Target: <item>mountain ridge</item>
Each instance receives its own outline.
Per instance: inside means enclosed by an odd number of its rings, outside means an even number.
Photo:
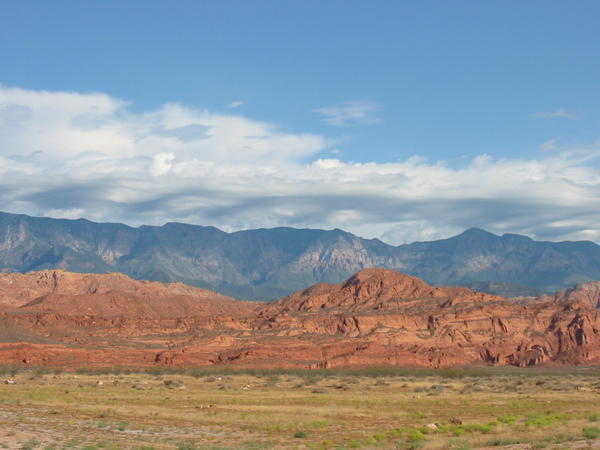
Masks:
[[[536,301],[528,305],[518,304],[497,296],[455,287],[434,287],[415,277],[387,269],[364,269],[338,284],[320,283],[273,302],[243,302],[209,291],[184,285],[134,280],[122,274],[82,274],[60,271],[0,274],[0,360],[7,364],[69,368],[112,367],[185,367],[218,366],[282,368],[286,367],[317,368],[385,366],[442,368],[478,365],[505,366],[600,365],[600,312],[589,299],[600,299],[600,289],[588,290],[591,296],[571,295]]]
[[[510,233],[499,236],[478,228],[471,228],[456,236],[445,239],[392,246],[378,239],[365,239],[343,230],[298,229],[290,227],[265,228],[228,233],[215,227],[172,222],[159,226],[144,225],[137,227],[116,223],[99,223],[83,219],[55,219],[0,212],[0,270],[6,272],[25,272],[48,269],[63,269],[75,272],[122,272],[134,278],[168,282],[178,281],[244,299],[275,299],[320,282],[338,283],[362,269],[377,267],[397,270],[421,278],[433,285],[475,285],[494,293],[513,293],[518,296],[538,291],[555,292],[576,284],[600,279],[600,246],[590,241],[569,241],[559,242],[535,241],[529,237]]]

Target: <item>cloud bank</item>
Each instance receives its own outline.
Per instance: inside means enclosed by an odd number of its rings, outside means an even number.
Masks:
[[[240,115],[208,111],[177,104],[166,104],[155,110],[134,112],[127,102],[101,93],[46,92],[0,87],[0,210],[44,216],[125,222],[134,225],[178,221],[215,226],[227,230],[278,226],[342,228],[367,237],[380,237],[391,243],[446,237],[475,225],[496,232],[517,232],[543,239],[589,239],[600,242],[600,172],[592,162],[600,153],[599,145],[542,152],[539,159],[495,159],[484,154],[457,168],[415,157],[394,163],[354,162],[324,156],[332,153],[334,143],[326,137],[309,133],[286,133],[271,123],[252,120]]]

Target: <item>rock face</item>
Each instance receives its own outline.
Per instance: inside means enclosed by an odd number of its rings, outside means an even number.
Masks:
[[[211,291],[178,283],[164,283],[134,280],[120,273],[98,274],[82,274],[49,270],[24,274],[0,274],[0,305],[16,308],[21,311],[34,311],[73,315],[90,314],[104,317],[110,315],[126,316],[137,318],[152,316],[159,318],[174,316],[180,317],[203,314],[208,315],[248,313],[254,309],[253,304],[248,302],[243,303]]]
[[[338,283],[364,268],[378,267],[398,270],[421,278],[432,284],[455,285],[470,285],[478,289],[509,296],[537,296],[536,287],[552,292],[580,283],[600,279],[600,246],[590,242],[537,242],[526,237],[512,234],[499,236],[477,229],[472,229],[452,238],[429,242],[422,242],[394,247],[375,239],[364,239],[340,230],[318,230],[283,228],[253,230],[226,233],[215,228],[172,223],[159,227],[145,226],[134,228],[119,224],[94,223],[83,219],[75,220],[52,219],[0,213],[0,269],[6,272],[23,272],[48,269],[61,269],[77,272],[122,272],[134,278],[170,282],[177,281],[218,291],[237,298],[269,300],[279,298],[318,282]]]
[[[565,297],[536,302],[529,306],[510,302],[501,297],[460,288],[432,287],[420,279],[390,270],[365,269],[337,285],[321,283],[271,303],[253,303],[237,301],[212,292],[183,285],[136,281],[120,274],[101,275],[46,271],[27,274],[7,274],[0,276],[0,363],[68,367],[143,366],[191,366],[226,365],[252,367],[344,367],[355,366],[453,367],[477,364],[531,366],[543,364],[573,364],[600,365],[600,310],[591,307],[589,302]]]
[[[578,302],[591,308],[600,309],[600,281],[595,282],[581,283],[553,295],[543,295],[536,300],[540,301],[573,302]]]

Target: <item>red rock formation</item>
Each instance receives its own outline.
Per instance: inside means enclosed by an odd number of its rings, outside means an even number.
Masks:
[[[319,284],[270,304],[253,304],[237,301],[208,291],[179,284],[165,284],[135,281],[119,274],[87,275],[58,272],[0,275],[0,362],[55,366],[177,366],[222,365],[265,367],[309,367],[382,366],[447,367],[477,364],[528,366],[543,364],[600,364],[600,311],[592,308],[590,302],[569,300],[540,302],[530,306],[511,303],[500,297],[459,288],[435,288],[416,278],[389,270],[367,269],[337,285]]]
[[[552,295],[543,295],[536,300],[544,302],[550,301],[563,302],[577,302],[583,305],[589,306],[591,308],[600,309],[600,282],[596,281],[597,282],[591,282],[578,284],[570,288]]]
[[[96,274],[85,274],[73,273],[60,270],[48,270],[24,274],[18,273],[0,274],[0,304],[20,307],[28,303],[53,294],[65,296],[80,296],[90,294],[110,294],[115,292],[132,295],[142,298],[158,298],[163,299],[184,296],[206,299],[231,299],[215,292],[179,283],[164,283],[134,280],[120,273]],[[239,302],[234,302],[235,306],[239,306]],[[211,300],[212,304],[220,303]]]

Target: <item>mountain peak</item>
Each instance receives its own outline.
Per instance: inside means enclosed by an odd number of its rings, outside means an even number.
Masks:
[[[362,311],[379,310],[388,310],[402,308],[412,302],[435,301],[452,303],[457,302],[479,302],[499,299],[489,294],[476,293],[465,288],[440,288],[431,286],[421,279],[393,270],[372,268],[362,270],[341,283],[334,285],[322,284],[300,291],[280,300],[266,308],[266,312],[273,315],[300,312],[318,312],[324,310]]]
[[[498,236],[492,233],[480,228],[474,227],[472,227],[459,234],[459,235],[455,237],[490,237],[497,238]]]
[[[358,285],[366,283],[394,284],[403,283],[407,281],[417,280],[417,278],[411,276],[397,271],[381,268],[367,268],[361,270],[346,280],[343,284],[345,286]]]

